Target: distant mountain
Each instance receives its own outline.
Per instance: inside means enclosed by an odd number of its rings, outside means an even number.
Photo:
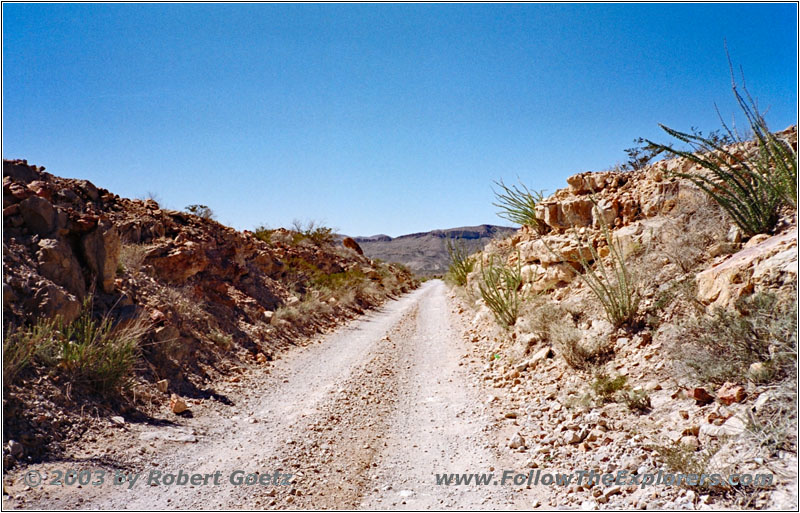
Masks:
[[[366,237],[352,237],[363,249],[366,256],[383,260],[389,262],[398,262],[406,265],[417,275],[427,276],[446,273],[449,263],[449,257],[446,244],[446,239],[462,239],[471,251],[482,249],[489,240],[516,232],[515,228],[483,224],[479,226],[462,227],[403,235],[395,238],[383,234]]]

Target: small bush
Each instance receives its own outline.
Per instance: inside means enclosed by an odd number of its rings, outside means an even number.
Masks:
[[[750,297],[738,300],[733,309],[716,309],[712,315],[696,318],[683,324],[678,340],[673,349],[675,358],[692,378],[705,382],[719,384],[729,381],[741,381],[753,378],[747,373],[751,363],[762,362],[771,371],[772,379],[795,379],[797,362],[797,305],[796,298],[781,300],[774,294],[759,293]]]
[[[570,322],[567,318],[568,314],[561,306],[551,300],[545,295],[536,295],[527,304],[526,311],[522,317],[521,325],[521,329],[533,334],[540,340],[552,340],[554,330],[558,324]]]
[[[666,133],[689,146],[689,151],[676,149],[671,146],[648,142],[654,147],[694,162],[706,169],[709,173],[676,173],[676,175],[689,180],[699,187],[720,204],[743,231],[750,236],[771,231],[778,221],[781,207],[787,205],[796,208],[797,186],[797,154],[791,146],[771,133],[761,112],[745,87],[741,94],[734,78],[732,85],[734,95],[749,124],[756,146],[754,153],[743,150],[747,142],[723,123],[729,137],[724,139],[705,137],[697,133],[691,134],[682,132],[660,125]],[[730,141],[734,141],[733,147],[723,145]]]
[[[92,302],[88,298],[84,303],[80,316],[70,324],[65,324],[59,320],[39,320],[32,327],[26,328],[9,329],[4,342],[4,372],[7,379],[13,381],[25,367],[35,360],[44,365],[64,372],[73,382],[87,384],[102,393],[112,392],[125,384],[132,373],[134,365],[139,355],[139,342],[149,329],[149,325],[139,318],[130,320],[116,327],[108,315],[97,320],[92,314]]]
[[[596,396],[605,402],[610,402],[614,401],[617,393],[625,388],[627,383],[627,377],[623,375],[619,375],[612,378],[604,373],[598,373],[593,381],[591,387]]]
[[[771,397],[759,410],[754,409],[747,409],[746,427],[749,437],[756,445],[764,448],[773,455],[782,450],[793,452],[797,451],[798,425],[797,396],[796,382],[787,380],[783,383],[765,392]]]
[[[300,220],[293,220],[292,229],[295,233],[293,235],[292,241],[294,245],[306,240],[317,246],[333,244],[334,238],[333,229],[328,227],[323,226],[313,220],[304,225]]]
[[[645,412],[649,410],[651,406],[649,394],[645,391],[640,389],[636,389],[632,390],[624,390],[619,394],[619,398],[629,409],[634,411]]]
[[[497,265],[494,262],[494,255],[492,255],[489,264],[485,265],[481,261],[481,278],[478,285],[483,300],[493,313],[499,324],[507,328],[514,325],[517,319],[520,305],[523,300],[523,296],[519,289],[522,284],[520,261],[518,257],[516,267],[507,267],[501,264]]]
[[[664,151],[652,145],[642,138],[638,138],[634,140],[635,146],[624,150],[628,158],[627,163],[618,166],[618,171],[635,171],[640,170],[647,166],[653,159]]]
[[[663,461],[668,471],[686,475],[695,474],[698,476],[709,475],[717,473],[710,468],[710,463],[713,457],[719,450],[721,446],[718,442],[709,446],[703,451],[696,451],[691,447],[680,442],[676,442],[669,445],[660,446],[656,445],[651,447],[660,457]],[[699,483],[698,489],[707,489],[711,487],[709,482]]]
[[[197,204],[193,204],[185,207],[185,211],[198,216],[204,219],[211,220],[215,219],[215,215],[211,208],[205,205]]]
[[[271,243],[272,234],[276,231],[273,229],[271,229],[264,225],[260,225],[254,229],[254,236],[258,239],[262,241],[267,243]]]
[[[209,338],[216,346],[225,351],[229,350],[233,344],[233,337],[229,334],[227,334],[217,330],[214,330],[209,333]]]
[[[474,259],[470,256],[467,248],[463,241],[447,239],[446,244],[450,260],[448,275],[448,279],[456,285],[461,286],[466,285],[468,275],[474,270]]]
[[[539,231],[543,231],[545,227],[537,217],[535,207],[543,198],[543,191],[530,191],[525,185],[520,183],[520,187],[514,186],[508,187],[501,180],[494,182],[502,191],[494,191],[497,202],[492,204],[501,209],[498,216],[517,224],[531,227]]]
[[[598,347],[586,347],[582,340],[582,332],[569,321],[563,321],[551,326],[549,331],[550,339],[569,366],[575,369],[584,370],[594,365],[598,358],[600,351]]]

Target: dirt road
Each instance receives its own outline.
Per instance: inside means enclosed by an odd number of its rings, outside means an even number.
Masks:
[[[436,473],[495,472],[515,468],[505,447],[510,428],[498,428],[497,414],[486,400],[489,391],[481,389],[473,367],[465,363],[467,350],[451,310],[444,283],[431,280],[417,290],[307,346],[293,350],[277,361],[268,374],[248,374],[224,393],[234,406],[192,405],[192,417],[161,426],[127,423],[106,440],[98,440],[71,458],[27,467],[50,479],[55,469],[105,469],[103,485],[24,487],[22,473],[11,474],[11,498],[4,505],[19,508],[161,509],[166,508],[396,508],[405,509],[440,508],[531,508],[532,490],[512,486],[436,485]],[[207,485],[147,484],[153,470],[164,474],[208,474]],[[229,479],[256,472],[269,485],[233,485]],[[116,471],[127,476],[141,473],[136,483],[110,484]],[[219,485],[212,484],[217,471]]]

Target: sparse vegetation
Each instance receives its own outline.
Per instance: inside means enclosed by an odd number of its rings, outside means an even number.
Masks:
[[[651,406],[649,394],[645,390],[639,389],[634,389],[632,390],[624,390],[619,393],[619,398],[631,411],[645,412],[649,410]]]
[[[746,420],[746,431],[754,445],[766,449],[770,454],[774,455],[781,450],[797,452],[798,424],[797,395],[796,381],[790,380],[785,380],[770,387],[764,391],[768,398],[759,408],[748,409]]]
[[[619,166],[616,170],[621,171],[636,171],[645,167],[654,159],[664,151],[664,150],[650,143],[643,138],[638,138],[634,140],[635,146],[628,148],[624,150],[628,158],[627,162]]]
[[[499,324],[507,328],[514,325],[517,319],[520,305],[523,300],[523,295],[520,289],[522,283],[520,261],[518,257],[515,265],[510,267],[502,264],[496,264],[492,255],[487,265],[481,260],[481,273],[478,285],[483,300],[493,313]]]
[[[29,365],[35,361],[60,372],[64,372],[73,382],[86,384],[102,393],[110,393],[125,385],[132,372],[139,355],[140,341],[149,329],[149,324],[138,318],[127,320],[116,325],[108,315],[98,319],[93,316],[91,299],[87,299],[79,317],[68,325],[58,320],[39,319],[33,326],[9,329],[4,342],[4,371],[6,378],[12,381]]]
[[[536,206],[543,198],[543,191],[530,191],[522,182],[518,188],[515,184],[509,187],[501,180],[494,183],[502,190],[494,192],[497,201],[493,205],[501,209],[498,216],[517,224],[531,227],[538,230],[543,230],[544,226],[536,216]]]
[[[613,378],[602,372],[596,375],[591,385],[591,387],[596,396],[604,402],[611,402],[615,400],[617,393],[625,388],[627,383],[627,377],[623,375],[618,375]]]
[[[544,295],[533,296],[528,303],[523,320],[522,326],[524,330],[535,335],[540,340],[552,340],[554,328],[560,323],[569,322],[566,318],[568,314],[564,309]]]
[[[253,232],[255,237],[262,241],[267,243],[271,243],[272,234],[276,231],[273,229],[271,229],[265,225],[261,225],[256,227]]]
[[[680,342],[675,344],[673,351],[679,364],[691,378],[704,382],[720,384],[726,381],[741,381],[755,378],[749,371],[751,364],[760,363],[766,371],[761,376],[768,376],[770,380],[792,379],[796,376],[797,356],[797,305],[795,297],[780,300],[775,294],[759,293],[747,298],[740,299],[733,309],[716,309],[711,316],[701,316],[684,323],[679,338]]]
[[[216,346],[225,351],[229,350],[233,344],[233,337],[230,335],[218,330],[213,330],[209,333],[208,337]]]
[[[668,471],[671,471],[677,474],[689,475],[694,474],[698,476],[715,474],[710,467],[711,460],[721,447],[720,443],[711,444],[702,451],[697,451],[692,447],[680,442],[676,442],[668,445],[656,445],[651,447],[662,459]],[[712,488],[710,482],[698,483],[697,488],[704,489]]]
[[[139,318],[126,321],[115,326],[111,318],[107,315],[99,319],[94,318],[91,307],[91,301],[87,300],[79,317],[74,322],[59,329],[57,361],[59,366],[65,370],[74,382],[83,382],[104,393],[109,393],[126,384],[131,375],[139,355],[140,341],[149,329],[149,325],[143,320]]]
[[[193,204],[185,207],[185,211],[198,216],[204,219],[211,220],[215,219],[215,215],[212,209],[206,205],[198,204]]]
[[[137,275],[146,257],[147,253],[151,246],[146,244],[139,244],[123,243],[120,250],[118,267],[118,271],[124,272],[128,272],[133,275]]]
[[[689,146],[688,150],[677,149],[672,146],[646,141],[654,147],[689,160],[703,167],[708,173],[675,173],[680,177],[690,180],[720,204],[747,236],[769,232],[775,227],[780,215],[780,209],[785,205],[796,209],[797,185],[797,153],[789,144],[770,132],[766,122],[756,103],[743,85],[741,93],[732,74],[732,88],[735,97],[748,122],[755,144],[754,151],[745,150],[747,140],[722,123],[728,137],[713,136],[705,137],[699,132],[690,134],[659,125],[666,133]],[[733,147],[725,147],[730,142],[734,143]]]
[[[328,244],[332,244],[334,241],[333,229],[322,225],[315,221],[310,221],[305,224],[298,220],[294,220],[292,224],[293,237],[292,242],[296,245],[302,241],[307,240],[317,246]]]
[[[38,354],[47,354],[56,340],[57,322],[53,320],[41,319],[33,325],[29,327],[8,328],[3,343],[3,375],[7,383],[14,383],[19,375],[31,364]]]
[[[458,239],[454,240],[447,238],[446,245],[450,260],[450,264],[447,276],[448,280],[456,285],[461,286],[466,285],[468,275],[474,270],[474,258],[471,257],[465,243]]]
[[[577,274],[590,289],[601,303],[606,313],[607,318],[615,328],[632,324],[638,313],[639,305],[641,297],[633,275],[630,271],[619,246],[615,241],[602,215],[599,215],[601,229],[609,252],[609,264],[605,263],[592,243],[585,241],[578,235],[579,249],[577,253],[584,272]],[[542,240],[549,251],[564,261],[568,260],[552,248],[543,237]],[[592,196],[593,208],[598,209],[597,204]],[[587,250],[591,258],[585,257]]]

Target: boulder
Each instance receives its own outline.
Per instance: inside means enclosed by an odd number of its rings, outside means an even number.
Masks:
[[[3,177],[10,177],[16,180],[28,183],[37,179],[40,175],[40,173],[36,166],[29,165],[26,160],[7,160],[3,159]]]
[[[704,405],[713,402],[714,397],[707,392],[704,388],[697,387],[692,389],[687,392],[687,397],[695,400],[697,405]]]
[[[563,212],[563,217],[567,224],[572,227],[590,227],[593,223],[593,204],[591,200],[586,198],[579,198],[565,201],[560,205]]]
[[[41,235],[47,235],[53,232],[57,225],[57,219],[56,210],[50,202],[43,198],[36,196],[32,196],[20,202],[19,206],[21,214],[28,229],[34,233]]]
[[[105,293],[110,293],[114,291],[114,279],[118,263],[121,246],[121,242],[118,231],[112,223],[101,219],[94,230],[83,236],[82,247],[87,265],[95,275],[97,283]]]
[[[363,250],[355,240],[349,237],[345,237],[342,241],[343,246],[350,249],[354,251],[358,254],[363,256]]]
[[[166,281],[174,283],[183,283],[189,278],[205,270],[209,264],[209,260],[205,252],[201,246],[194,242],[188,241],[169,251],[166,255],[157,257],[150,257],[156,250],[148,254],[146,260],[153,265],[158,275]]]
[[[699,273],[696,278],[698,300],[707,305],[728,306],[744,294],[752,292],[756,283],[766,281],[778,285],[797,280],[797,233],[792,231],[767,238],[759,237],[757,244],[749,245],[753,238],[745,248],[723,261]]]
[[[37,255],[40,273],[58,285],[62,286],[79,299],[83,299],[86,294],[86,288],[80,266],[69,245],[61,239],[41,239],[38,243],[39,248]]]
[[[37,289],[32,298],[27,301],[25,306],[26,310],[36,312],[37,315],[50,319],[59,317],[67,323],[74,321],[80,314],[82,304],[80,300],[62,288],[50,282],[45,282],[42,287]]]
[[[594,228],[599,229],[604,224],[609,227],[613,227],[619,212],[618,204],[610,199],[602,199],[597,202],[596,206],[592,211],[592,220],[591,224]]]
[[[717,391],[717,399],[725,405],[729,405],[733,403],[744,401],[747,396],[745,389],[743,386],[733,383],[727,382]]]

